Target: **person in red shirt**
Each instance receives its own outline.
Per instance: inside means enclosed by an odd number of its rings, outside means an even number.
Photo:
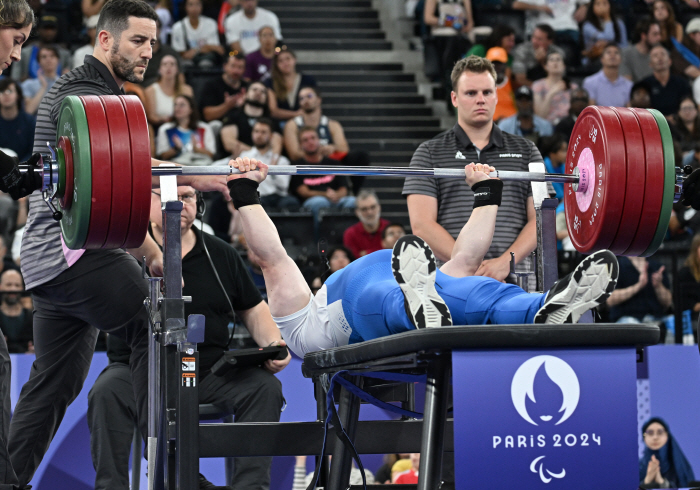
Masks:
[[[411,453],[410,458],[412,465],[410,469],[397,475],[394,481],[394,484],[414,484],[418,483],[418,472],[420,461],[420,453]]]
[[[355,213],[360,221],[354,225],[345,230],[343,238],[343,243],[356,257],[360,257],[383,248],[382,243],[382,233],[384,229],[390,222],[381,218],[381,206],[374,191],[367,189],[360,192],[356,199]]]

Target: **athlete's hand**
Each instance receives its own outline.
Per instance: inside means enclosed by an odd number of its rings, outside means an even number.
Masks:
[[[265,164],[258,160],[245,157],[243,158],[239,157],[234,160],[229,161],[229,166],[239,170],[242,173],[230,175],[227,179],[227,181],[243,178],[247,178],[259,183],[266,179],[269,167]]]
[[[481,276],[491,277],[503,283],[510,273],[510,261],[502,256],[497,258],[484,260],[474,275]]]
[[[9,193],[12,198],[16,200],[31,194],[37,189],[41,189],[41,178],[38,172],[32,170],[40,159],[41,155],[37,153],[33,154],[26,163],[29,167],[29,171],[22,173],[19,169],[19,160],[15,157],[11,157],[0,150],[0,190],[4,192]]]
[[[288,348],[287,353],[287,357],[283,360],[269,360],[265,361],[263,367],[270,372],[275,374],[281,371],[288,365],[291,360],[291,354]],[[272,343],[270,346],[286,346],[286,342],[284,340],[280,340]]]
[[[495,168],[488,165],[471,163],[465,166],[465,179],[468,184],[472,186],[478,182],[490,179],[489,173],[495,171]]]

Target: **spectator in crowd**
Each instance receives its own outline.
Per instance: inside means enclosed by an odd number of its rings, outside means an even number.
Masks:
[[[275,54],[272,65],[271,77],[264,82],[268,90],[268,100],[271,117],[284,121],[303,114],[300,108],[298,93],[303,87],[316,87],[316,81],[312,76],[298,73],[296,69],[296,56],[293,51],[283,45]]]
[[[156,152],[159,159],[188,165],[211,165],[216,148],[213,132],[207,123],[199,121],[198,112],[193,97],[186,95],[175,96],[173,122],[168,122],[161,125],[158,131]]]
[[[296,456],[296,462],[294,468],[294,477],[292,490],[306,490],[313,478],[313,472],[306,474],[306,462],[307,456]],[[353,462],[349,481],[350,485],[363,485],[363,480],[362,475],[360,471]],[[367,484],[374,484],[375,482],[374,476],[371,471],[365,468],[365,476]]]
[[[21,87],[16,81],[8,77],[0,80],[0,148],[10,149],[16,153],[20,161],[26,161],[32,154],[35,121],[33,117],[23,110],[24,100]]]
[[[513,53],[513,58],[512,69],[515,80],[517,86],[526,85],[531,85],[533,81],[546,77],[546,72],[543,66],[546,60],[546,56],[551,52],[558,52],[563,58],[565,55],[564,50],[554,44],[554,30],[548,24],[540,24],[534,29],[530,41],[521,43],[514,48]]]
[[[178,65],[181,61],[178,53],[168,44],[161,41],[162,37],[162,25],[160,19],[156,21],[157,27],[157,35],[155,43],[152,48],[152,57],[147,66],[144,76],[144,81],[141,86],[147,87],[153,83],[157,82],[159,75],[160,64],[163,57],[167,56],[171,56],[178,60]]]
[[[515,97],[517,109],[517,114],[508,118],[502,120],[498,123],[498,127],[503,131],[511,134],[524,137],[530,140],[537,145],[541,137],[550,136],[553,132],[553,128],[551,123],[545,119],[540,117],[535,114],[533,104],[533,93],[529,86],[522,86],[515,92]]]
[[[483,44],[479,43],[473,45],[467,52],[465,56],[476,55],[474,56],[485,57],[489,49],[496,47],[502,48],[506,51],[508,59],[507,63],[509,67],[512,67],[512,57],[511,53],[515,46],[515,32],[512,26],[504,24],[498,24],[492,27],[492,31],[486,39]]]
[[[409,453],[404,453],[400,454],[396,453],[397,454],[388,454],[384,455],[383,460],[382,466],[376,471],[375,476],[375,481],[380,484],[391,484],[391,470],[394,464],[401,459],[408,459],[410,455]],[[475,54],[477,56],[483,57],[483,55]]]
[[[215,20],[202,15],[202,0],[186,0],[185,7],[187,16],[174,24],[171,34],[171,46],[178,52],[185,63],[201,67],[210,67],[219,66],[224,55],[224,49],[220,42],[217,30],[217,24]]]
[[[589,94],[591,105],[626,107],[629,101],[630,93],[633,82],[621,76],[619,72],[621,61],[621,52],[619,47],[612,43],[608,43],[604,48],[601,54],[601,61],[602,69],[596,73],[585,78],[583,82],[583,86]]]
[[[172,29],[173,21],[170,2],[170,0],[158,0],[154,8],[158,16],[157,26],[159,30],[157,36],[160,43],[167,45]]]
[[[312,176],[294,175],[290,182],[289,191],[300,199],[304,208],[308,209],[313,213],[316,236],[318,239],[319,214],[321,209],[329,208],[338,209],[355,209],[355,197],[349,195],[349,184],[346,177],[337,175]],[[294,162],[295,165],[309,165],[332,166],[335,162],[322,154],[320,140],[316,128],[312,127],[304,127],[299,130],[299,139],[301,148],[304,153],[304,157]]]
[[[72,67],[75,68],[83,65],[85,56],[88,55],[92,55],[96,39],[96,28],[99,17],[99,15],[94,15],[87,18],[85,22],[86,33],[88,37],[88,43],[78,48],[73,52]]]
[[[252,134],[253,126],[259,117],[269,117],[267,100],[268,92],[263,84],[259,82],[252,82],[243,98],[243,107],[229,111],[222,119],[223,126],[220,132],[221,140],[224,150],[235,158],[243,151],[250,150],[253,145]],[[282,152],[282,136],[279,132],[278,126],[273,120],[273,131],[271,142],[273,153],[279,156]]]
[[[689,249],[688,255],[683,266],[678,272],[678,281],[680,297],[680,305],[681,311],[690,310],[692,324],[697,325],[700,314],[700,233],[696,233],[693,237]]]
[[[443,84],[448,79],[449,71],[454,64],[467,50],[470,44],[465,35],[473,29],[474,25],[472,13],[471,0],[426,0],[423,12],[423,22],[430,30],[430,35],[425,41],[425,51],[424,55],[431,60],[426,59],[426,66],[430,73],[426,73],[428,77]]]
[[[284,142],[287,155],[293,160],[303,158],[304,154],[299,144],[299,128],[304,127],[315,127],[319,135],[322,154],[347,166],[369,166],[370,162],[368,153],[357,151],[350,151],[342,126],[338,121],[330,119],[322,113],[322,99],[319,89],[313,85],[299,90],[299,102],[301,114],[287,121],[284,127]],[[358,193],[364,180],[364,176],[354,176],[350,178],[354,193]]]
[[[244,78],[249,81],[264,81],[270,77],[272,62],[274,57],[277,41],[273,28],[269,26],[264,26],[259,31],[260,49],[251,53],[246,56],[246,66]]]
[[[420,453],[410,453],[411,468],[401,473],[397,474],[393,482],[395,484],[418,484],[418,473],[420,462]]]
[[[458,119],[455,127],[420,145],[414,153],[410,168],[463,168],[465,164],[477,161],[498,161],[499,170],[527,171],[529,162],[542,162],[542,157],[533,142],[504,132],[492,121],[496,103],[495,71],[491,62],[482,58],[471,56],[457,62],[452,73],[452,103],[457,109]],[[439,179],[427,177],[406,177],[403,190],[407,203],[413,233],[426,241],[439,261],[445,262],[451,258],[457,236],[473,212],[474,193],[466,183],[455,179]],[[536,225],[534,207],[530,183],[508,182],[503,189],[503,203],[496,220],[494,239],[477,274],[504,280],[510,273],[510,251],[514,253],[518,265],[530,262],[527,258],[536,247]]]
[[[201,314],[206,316],[204,342],[198,344],[199,359],[198,392],[200,403],[211,403],[227,413],[234,413],[236,422],[278,422],[283,402],[281,384],[274,374],[283,370],[291,359],[267,361],[261,366],[233,369],[220,376],[212,375],[211,368],[229,348],[230,337],[228,326],[233,315],[241,317],[258,346],[284,345],[267,305],[261,298],[246,271],[245,265],[238,253],[226,244],[193,226],[197,209],[197,194],[191,186],[178,186],[177,193],[183,204],[181,223],[183,294],[192,296],[193,300],[185,305],[184,315]],[[123,339],[110,334],[108,353],[110,364],[102,372],[88,394],[88,422],[93,463],[96,469],[95,486],[96,490],[128,489],[130,447],[133,436],[133,427],[136,421],[136,403],[130,372],[130,348]],[[200,475],[198,489],[213,490],[255,490],[269,488],[271,457],[236,458],[232,486],[215,486]],[[162,247],[164,235],[159,190],[151,194],[149,235]]]
[[[651,108],[651,104],[650,87],[643,81],[634,83],[632,87],[630,94],[630,98],[629,107],[638,108],[642,108],[646,109]]]
[[[683,26],[678,22],[676,20],[674,9],[671,3],[666,0],[654,0],[652,7],[653,18],[660,24],[661,38],[660,42],[664,44],[669,50],[672,46],[671,38],[675,38],[678,42],[682,42],[683,32]]]
[[[681,147],[681,152],[686,152],[694,150],[696,142],[700,141],[700,117],[698,113],[698,109],[692,97],[686,96],[681,101],[678,112],[675,116],[673,121],[672,128],[675,136]]]
[[[584,22],[588,1],[564,0],[547,1],[545,0],[529,0],[525,1],[517,0],[512,3],[512,8],[518,10],[526,10],[529,15],[527,21],[527,32],[533,32],[532,26],[536,26],[544,24],[549,26],[562,38],[567,38],[572,41],[577,42],[579,38],[579,23]]]
[[[59,61],[59,56],[58,49],[52,45],[41,46],[37,52],[37,56],[39,67],[36,78],[30,78],[22,82],[22,89],[25,100],[25,109],[28,114],[35,115],[41,101],[44,96],[50,89],[58,78],[56,71]]]
[[[620,271],[616,289],[607,300],[607,304],[610,308],[609,317],[612,322],[625,323],[660,322],[667,316],[672,305],[672,296],[669,287],[669,282],[664,266],[653,260],[648,260],[644,257],[631,257],[619,256],[619,263]]]
[[[352,252],[355,257],[360,257],[383,248],[382,243],[382,235],[383,231],[389,223],[389,221],[381,218],[381,206],[375,191],[368,189],[364,189],[356,197],[355,213],[360,221],[346,229],[343,235],[343,244]]]
[[[591,0],[586,11],[586,19],[582,26],[584,52],[585,60],[590,62],[598,60],[601,55],[603,50],[609,43],[613,43],[622,48],[627,47],[627,32],[624,23],[615,15],[609,0]]]
[[[399,223],[389,223],[384,229],[382,233],[382,249],[392,249],[396,242],[402,237],[406,235],[405,229],[403,225]]]
[[[564,174],[568,147],[568,139],[559,133],[555,133],[552,135],[541,139],[539,147],[544,160],[546,172],[552,174]],[[564,196],[564,183],[553,182],[552,185],[556,194],[556,198],[561,202]]]
[[[651,107],[658,110],[666,116],[676,113],[679,109],[681,100],[687,96],[692,96],[691,88],[688,82],[684,78],[672,74],[670,69],[671,65],[671,59],[668,50],[662,45],[658,45],[653,47],[650,53],[650,65],[652,69],[652,75],[644,79],[644,83],[649,87]]]
[[[82,0],[81,5],[82,13],[84,17],[91,17],[99,14],[106,0]]]
[[[261,161],[270,166],[283,166],[290,165],[289,160],[285,157],[275,153],[272,147],[272,137],[274,133],[274,122],[267,117],[260,117],[255,120],[252,130],[252,139],[253,147],[240,153],[240,157],[247,157]],[[283,209],[296,212],[300,207],[299,199],[288,194],[289,185],[291,176],[287,175],[270,175],[258,188],[261,203],[267,212]],[[228,165],[229,156],[217,162],[217,164]]]
[[[0,293],[1,297],[0,308],[0,329],[5,338],[10,353],[24,353],[33,351],[33,335],[32,310],[25,308],[20,300],[24,291],[24,285],[22,277],[19,271],[12,269],[7,269],[0,276]]]
[[[683,38],[682,43],[674,42],[674,49],[671,50],[672,68],[672,72],[678,75],[684,75],[691,81],[697,79],[700,75],[700,39],[700,18],[694,18],[686,25],[686,34]]]
[[[636,25],[633,34],[632,45],[626,47],[622,53],[622,63],[620,67],[620,74],[626,78],[636,83],[651,75],[652,71],[650,66],[649,55],[651,48],[660,42],[661,38],[660,26],[658,22],[648,17],[643,17]]]
[[[257,6],[257,0],[240,0],[241,9],[227,18],[225,22],[226,41],[233,52],[239,52],[246,55],[260,49],[259,30],[265,26],[269,26],[273,28],[276,39],[281,40],[282,36],[279,19],[273,12]]]
[[[248,246],[244,236],[242,234],[242,247],[245,252],[245,258],[247,261],[248,265],[247,269],[256,287],[264,300],[267,302],[267,290],[261,265],[259,259],[253,250]]]
[[[239,108],[243,105],[248,83],[243,79],[246,63],[246,59],[241,53],[229,55],[223,65],[223,71],[222,75],[208,82],[203,92],[201,103],[203,110],[203,119],[208,122],[215,120],[220,120],[231,111]]]
[[[157,82],[150,85],[145,89],[145,95],[146,99],[145,110],[149,123],[157,129],[160,125],[173,119],[175,97],[182,95],[193,97],[193,91],[192,87],[186,84],[180,76],[180,72],[178,59],[173,56],[168,55],[161,58],[159,69],[159,76]]]
[[[534,104],[535,114],[545,119],[554,124],[569,114],[572,90],[576,89],[577,85],[570,83],[566,76],[566,67],[563,57],[558,53],[554,52],[547,55],[545,64],[546,78],[535,81],[532,85],[532,90],[534,98]]]
[[[590,97],[587,91],[583,88],[571,89],[571,100],[568,115],[561,119],[554,128],[554,132],[558,133],[563,135],[567,141],[570,139],[576,119],[583,109],[588,106]]]
[[[38,51],[40,47],[48,45],[56,45],[59,32],[58,18],[53,15],[46,14],[39,18],[36,41],[27,44],[22,48],[20,61],[12,64],[11,77],[17,80],[23,81],[28,78],[36,78],[40,68],[38,56]],[[56,68],[56,77],[71,70],[72,53],[67,49],[60,46],[55,46],[59,54],[59,62]]]
[[[328,257],[328,273],[326,277],[329,276],[335,272],[346,267],[355,260],[355,258],[349,249],[342,245],[335,245],[329,250]]]
[[[678,488],[687,487],[695,478],[692,468],[675,438],[671,434],[666,422],[658,417],[652,417],[643,425],[642,430],[644,442],[644,453],[639,463],[640,489],[671,488]]]
[[[517,111],[515,104],[513,87],[511,81],[511,69],[508,65],[508,56],[506,50],[500,47],[493,47],[488,50],[485,57],[492,62],[497,75],[496,82],[497,98],[498,100],[494,114],[494,121],[498,122],[503,119],[515,115]]]

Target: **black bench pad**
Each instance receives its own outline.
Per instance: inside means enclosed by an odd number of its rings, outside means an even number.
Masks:
[[[346,365],[420,352],[435,350],[484,349],[590,347],[606,347],[627,346],[642,347],[658,343],[660,336],[659,326],[652,324],[600,324],[589,324],[543,325],[539,324],[459,326],[414,330],[355,344],[309,353],[304,356],[304,367],[307,374],[312,375],[315,369],[341,368]]]

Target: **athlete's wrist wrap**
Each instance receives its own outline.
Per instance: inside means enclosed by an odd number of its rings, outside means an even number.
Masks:
[[[245,178],[233,179],[227,183],[231,197],[233,201],[234,208],[238,210],[242,207],[257,204],[261,204],[259,194],[257,190],[259,184],[252,180]]]
[[[480,181],[471,186],[472,190],[474,193],[474,202],[473,209],[482,206],[495,205],[500,206],[501,204],[503,181],[495,179],[486,180]]]

